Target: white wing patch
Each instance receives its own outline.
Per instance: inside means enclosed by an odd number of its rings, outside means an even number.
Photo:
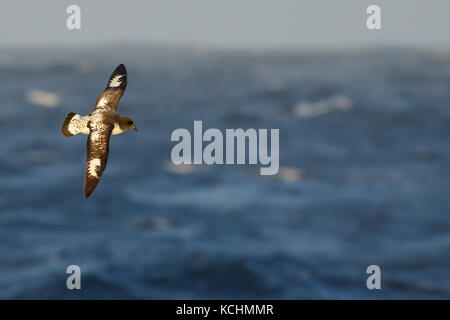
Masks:
[[[122,82],[120,79],[124,76],[122,75],[116,75],[115,77],[110,80],[108,87],[112,88],[120,86]]]
[[[88,171],[90,175],[96,178],[98,178],[97,171],[96,173],[96,168],[100,166],[101,162],[100,159],[96,158],[91,160],[90,160],[88,164]]]

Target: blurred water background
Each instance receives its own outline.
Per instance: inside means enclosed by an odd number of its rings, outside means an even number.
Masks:
[[[216,298],[335,299],[450,298],[450,148],[450,51],[438,50],[387,49],[343,51],[223,51],[194,48],[146,47],[123,46],[92,49],[0,49],[0,298],[84,298],[167,299]],[[170,160],[172,130],[179,128],[193,129],[193,120],[203,120],[203,128],[280,128],[280,173],[275,176],[259,176],[259,165],[174,166]],[[85,166],[86,136],[80,135],[67,139],[59,131],[67,112],[90,113],[112,70],[120,63],[125,63],[129,73],[128,88],[119,105],[118,112],[133,117],[139,130],[112,137],[109,162],[101,183],[89,199],[83,199],[82,188]],[[366,267],[373,264],[381,266],[383,290],[366,289]],[[66,267],[75,263],[82,269],[81,291],[66,289]]]

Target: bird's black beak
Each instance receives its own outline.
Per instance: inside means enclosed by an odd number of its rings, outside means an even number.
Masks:
[[[137,127],[136,127],[134,124],[131,128],[136,131],[138,131]]]

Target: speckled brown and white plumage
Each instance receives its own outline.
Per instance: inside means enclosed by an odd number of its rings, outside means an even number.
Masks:
[[[98,98],[95,109],[88,116],[83,116],[73,113],[69,113],[64,121],[61,130],[64,136],[69,137],[80,133],[89,135],[87,142],[87,163],[84,182],[84,194],[86,198],[93,192],[99,182],[106,167],[109,151],[109,140],[111,135],[119,134],[126,130],[131,129],[137,130],[130,118],[116,113],[118,103],[126,88],[127,82],[127,71],[124,65],[120,64],[113,72],[108,82],[106,89]]]

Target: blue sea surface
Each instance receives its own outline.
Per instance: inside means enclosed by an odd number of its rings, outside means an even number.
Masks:
[[[223,51],[198,48],[142,47],[123,46],[118,48],[76,49],[1,49],[0,57],[0,299],[99,299],[103,298],[124,299],[348,299],[450,299],[450,50],[385,49],[348,51]],[[203,120],[203,128],[280,129],[280,173],[274,176],[260,176],[259,165],[202,165],[177,167],[171,163],[171,132],[180,127],[193,132],[193,120]],[[139,131],[129,131],[111,138],[108,166],[92,197],[84,200],[82,191],[86,152],[86,135],[64,138],[59,129],[67,112],[90,113],[112,70],[121,62],[128,68],[128,86],[117,111],[133,118]],[[67,290],[67,266],[80,265],[82,290]],[[381,290],[367,290],[367,266],[378,265],[381,269]],[[37,94],[36,90],[58,98],[53,105]]]

